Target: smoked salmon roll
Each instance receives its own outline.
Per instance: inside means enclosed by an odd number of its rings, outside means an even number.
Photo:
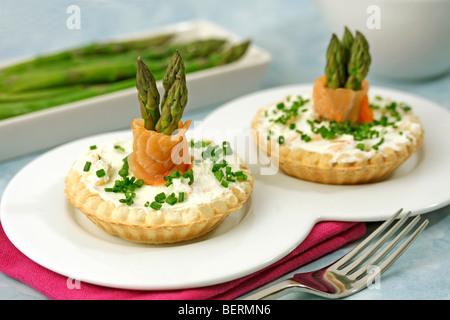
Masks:
[[[191,122],[190,119],[183,124],[179,121],[179,129],[177,133],[173,135],[168,135],[154,131],[145,129],[143,119],[136,119],[131,122],[131,127],[133,134],[133,151],[128,157],[129,166],[135,177],[144,180],[145,184],[157,186],[165,184],[164,177],[169,175],[173,171],[179,171],[183,174],[186,171],[190,169],[190,163],[189,146],[185,136]]]
[[[362,103],[366,97],[369,89],[369,82],[364,79],[360,90],[355,90],[344,88],[333,89],[326,86],[326,76],[321,76],[314,82],[313,89],[313,98],[315,111],[324,118],[328,120],[334,120],[338,122],[344,122],[348,121],[355,122],[359,119]]]

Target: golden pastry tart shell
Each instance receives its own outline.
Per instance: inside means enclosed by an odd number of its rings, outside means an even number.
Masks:
[[[371,183],[383,180],[391,174],[415,152],[420,148],[423,142],[423,130],[418,134],[414,135],[414,141],[408,144],[400,144],[398,150],[390,148],[384,148],[383,153],[378,151],[371,157],[352,162],[341,162],[337,161],[330,164],[332,158],[331,154],[313,152],[298,148],[291,148],[286,144],[281,146],[274,142],[270,143],[266,138],[259,135],[259,130],[263,129],[261,120],[264,115],[264,108],[259,110],[252,122],[252,128],[253,136],[257,143],[258,148],[277,161],[280,169],[289,175],[300,179],[318,183],[342,185]],[[412,121],[419,123],[418,117],[414,117]],[[273,153],[273,148],[279,149]]]
[[[124,204],[116,205],[111,201],[103,199],[98,193],[90,191],[82,180],[81,173],[71,169],[66,179],[66,186],[65,193],[70,203],[82,212],[95,224],[101,229],[108,233],[129,241],[140,243],[157,244],[178,242],[192,239],[205,234],[214,228],[231,213],[240,209],[253,190],[253,177],[247,172],[248,180],[239,183],[240,188],[234,187],[226,195],[212,200],[208,203],[175,209],[167,208],[157,210],[128,206]]]

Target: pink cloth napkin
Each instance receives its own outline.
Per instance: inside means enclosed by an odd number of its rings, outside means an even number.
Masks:
[[[341,222],[320,222],[314,226],[307,238],[294,250],[281,260],[257,272],[232,281],[210,286],[191,289],[163,291],[137,291],[109,288],[82,282],[68,289],[66,277],[49,270],[32,261],[23,254],[9,241],[0,223],[0,241],[1,245],[0,258],[0,271],[7,275],[20,281],[35,289],[50,299],[59,300],[123,300],[127,299],[182,300],[199,300],[214,299],[227,300],[236,298],[254,289],[298,268],[303,265],[331,252],[346,244],[363,236],[366,231],[365,223]]]

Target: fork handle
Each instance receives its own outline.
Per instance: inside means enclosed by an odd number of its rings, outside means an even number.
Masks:
[[[243,297],[241,300],[272,300],[282,296],[288,293],[295,288],[295,290],[297,293],[300,288],[301,290],[301,284],[299,287],[299,283],[295,282],[291,280],[284,280],[269,287],[247,296]]]

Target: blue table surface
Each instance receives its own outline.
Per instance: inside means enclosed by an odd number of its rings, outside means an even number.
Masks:
[[[273,60],[259,89],[292,84],[312,82],[324,66],[324,56],[316,52],[325,52],[330,36],[329,28],[312,1],[304,0],[244,0],[213,1],[203,0],[166,1],[74,0],[61,0],[57,2],[49,0],[34,1],[30,0],[3,0],[0,4],[0,62],[75,46],[97,40],[149,30],[178,22],[202,19],[211,21],[245,38],[249,38],[256,44],[271,53]],[[406,299],[445,300],[450,298],[450,205],[422,215],[431,222],[422,234],[399,260],[381,277],[378,287],[365,290],[346,299]],[[450,73],[435,78],[421,81],[398,81],[369,74],[368,79],[372,85],[392,88],[419,95],[450,110]],[[0,299],[48,299],[40,293],[26,285],[0,272]],[[0,162],[0,197],[14,175],[30,162],[48,150],[44,150],[5,161]],[[352,243],[295,271],[300,272],[313,270],[331,263],[353,247]],[[71,31],[66,27],[67,9],[73,3],[81,8],[81,29]],[[186,117],[195,120],[201,120],[219,105],[213,105],[200,110],[186,111]],[[281,299],[320,299],[306,294],[289,294]],[[375,228],[379,222],[366,223],[369,231]],[[448,143],[448,137],[444,137],[443,143]],[[292,273],[283,277],[288,278]]]

